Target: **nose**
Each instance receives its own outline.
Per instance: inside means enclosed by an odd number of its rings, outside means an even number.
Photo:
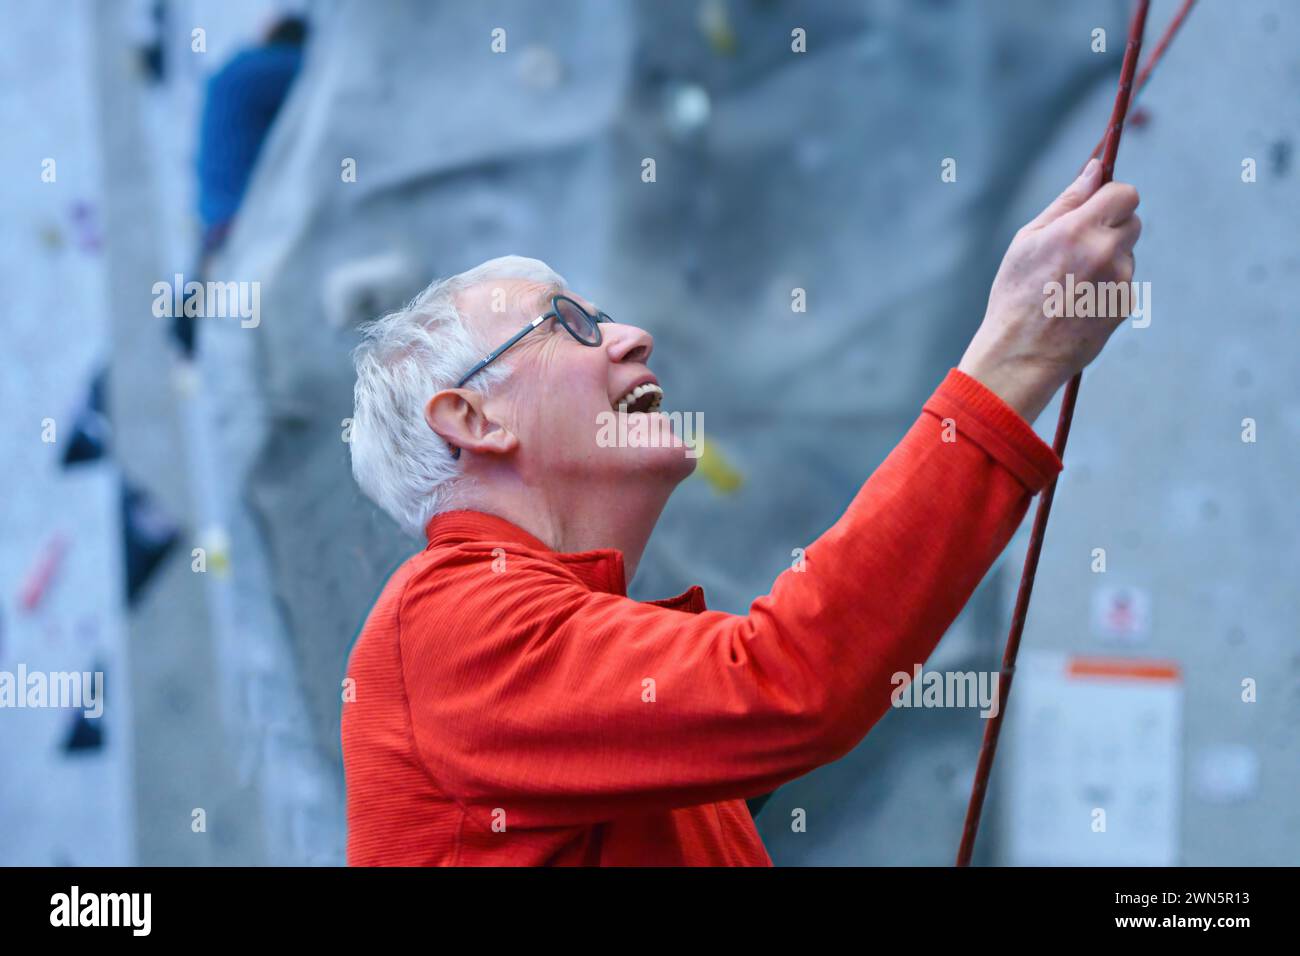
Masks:
[[[613,362],[647,363],[653,350],[654,342],[650,333],[636,326],[617,323],[608,323],[603,328],[603,335],[609,359]]]

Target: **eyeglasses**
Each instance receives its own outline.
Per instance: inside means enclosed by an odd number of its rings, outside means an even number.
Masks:
[[[551,300],[551,310],[537,317],[517,333],[475,365],[458,381],[455,387],[460,388],[471,378],[493,362],[530,332],[549,319],[554,319],[583,346],[596,347],[603,343],[599,324],[613,322],[612,318],[602,311],[592,315],[573,299],[562,295],[556,295]],[[459,459],[460,449],[453,447],[453,458]]]

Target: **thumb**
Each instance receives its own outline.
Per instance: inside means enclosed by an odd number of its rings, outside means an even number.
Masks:
[[[1033,220],[1029,223],[1029,228],[1036,229],[1044,227],[1069,212],[1081,206],[1099,188],[1101,164],[1097,158],[1093,158],[1088,163],[1078,177],[1046,208]]]

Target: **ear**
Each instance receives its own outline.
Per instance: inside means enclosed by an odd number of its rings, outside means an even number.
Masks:
[[[438,392],[429,399],[424,409],[425,419],[429,427],[451,446],[482,454],[508,454],[518,446],[518,438],[505,427],[489,418],[484,409],[483,396],[478,392],[462,389],[447,389]]]

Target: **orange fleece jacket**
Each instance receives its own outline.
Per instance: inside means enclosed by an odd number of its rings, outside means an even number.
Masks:
[[[396,570],[367,619],[348,662],[355,697],[343,704],[342,737],[346,779],[350,865],[772,865],[744,801],[844,756],[889,709],[894,675],[925,661],[1023,519],[1031,498],[1061,470],[1061,461],[1018,414],[976,380],[952,368],[905,436],[861,489],[842,517],[806,550],[803,570],[787,569],[744,616],[706,610],[700,587],[665,601],[639,602],[626,596],[622,553],[612,549],[563,555],[500,517],[465,511],[443,513],[429,522],[427,547]]]

